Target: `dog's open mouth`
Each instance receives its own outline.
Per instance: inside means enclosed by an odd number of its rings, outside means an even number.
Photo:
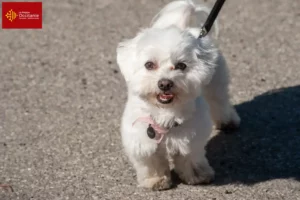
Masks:
[[[174,98],[174,94],[170,92],[164,92],[157,95],[157,97],[158,102],[159,102],[163,104],[167,104],[172,102]]]

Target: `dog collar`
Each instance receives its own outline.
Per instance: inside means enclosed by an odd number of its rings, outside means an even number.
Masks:
[[[166,135],[168,133],[169,129],[164,128],[160,126],[153,120],[151,116],[147,116],[149,117],[140,117],[133,122],[132,126],[134,126],[136,122],[140,121],[141,122],[148,123],[149,125],[147,129],[147,134],[149,138],[154,139],[159,143],[163,140],[165,134]]]

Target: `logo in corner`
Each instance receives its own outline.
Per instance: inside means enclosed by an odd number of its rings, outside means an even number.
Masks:
[[[6,16],[7,19],[12,22],[12,21],[16,19],[17,16],[16,11],[15,13],[12,9],[8,11],[5,16]]]
[[[42,23],[43,25],[42,18],[42,2],[2,2],[2,28],[5,29],[42,29]]]

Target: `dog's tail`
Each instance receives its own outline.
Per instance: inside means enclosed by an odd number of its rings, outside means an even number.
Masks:
[[[151,23],[151,26],[155,28],[165,28],[170,26],[175,25],[178,27],[183,30],[187,28],[197,28],[200,34],[200,28],[203,24],[205,22],[206,18],[209,14],[211,9],[203,5],[195,5],[193,1],[191,0],[181,0],[179,1],[175,1],[168,4],[154,17]],[[215,37],[218,37],[218,24],[217,19],[214,24],[214,27]],[[198,27],[190,27],[192,17],[196,17],[195,16],[197,17],[196,22],[196,26],[200,26]],[[207,16],[203,17],[201,17],[203,13]]]

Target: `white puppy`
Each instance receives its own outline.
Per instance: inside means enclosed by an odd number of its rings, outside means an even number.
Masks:
[[[170,166],[172,164],[176,173],[185,183],[190,184],[208,183],[213,179],[214,173],[205,156],[205,146],[212,130],[212,119],[217,128],[233,128],[239,126],[240,120],[235,110],[229,102],[228,87],[229,80],[225,61],[219,49],[214,45],[213,40],[208,36],[198,39],[200,28],[192,28],[188,25],[191,16],[204,8],[195,5],[189,1],[176,1],[167,5],[154,19],[151,27],[143,30],[132,39],[120,43],[117,49],[117,62],[126,81],[128,90],[128,98],[122,121],[121,129],[123,145],[128,156],[136,170],[138,182],[140,186],[157,190],[167,189],[171,187]]]

